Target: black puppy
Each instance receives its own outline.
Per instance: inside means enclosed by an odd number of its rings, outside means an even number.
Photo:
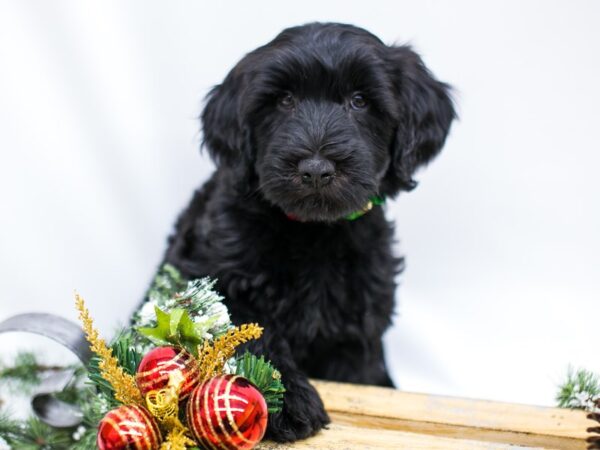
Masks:
[[[413,172],[439,153],[455,115],[446,85],[435,80],[416,53],[406,46],[387,46],[367,31],[350,25],[316,23],[284,30],[273,41],[245,56],[210,94],[202,116],[205,146],[219,167],[210,180],[196,192],[188,208],[181,214],[164,259],[188,277],[214,277],[235,323],[258,322],[266,329],[264,335],[252,348],[268,357],[281,370],[287,391],[283,411],[271,418],[267,436],[280,442],[313,435],[329,421],[320,399],[307,377],[391,386],[382,348],[382,335],[390,324],[394,301],[395,277],[403,262],[392,253],[393,228],[378,205],[367,211],[375,200],[414,188]]]

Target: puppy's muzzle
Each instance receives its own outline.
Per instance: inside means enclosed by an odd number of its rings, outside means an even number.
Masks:
[[[308,186],[318,189],[330,183],[335,175],[335,166],[333,162],[327,159],[317,156],[301,160],[298,166],[298,170],[301,176],[302,183]]]

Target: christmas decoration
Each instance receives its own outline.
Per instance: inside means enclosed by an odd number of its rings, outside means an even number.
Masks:
[[[117,359],[112,354],[112,350],[107,347],[104,340],[100,338],[97,330],[93,328],[93,321],[86,307],[82,298],[76,293],[76,304],[86,337],[90,344],[90,348],[100,360],[99,367],[102,376],[114,389],[116,399],[124,404],[143,404],[142,396],[137,388],[134,377],[126,372],[120,367]]]
[[[176,308],[182,308],[187,311],[194,324],[196,332],[204,339],[211,339],[224,333],[232,326],[227,309],[222,302],[223,298],[213,289],[216,281],[206,278],[185,282],[178,271],[172,265],[166,264],[158,272],[152,285],[147,294],[148,299],[140,309],[133,317],[132,324],[135,329],[157,327],[156,306],[165,311],[171,311]]]
[[[68,448],[72,441],[69,431],[55,429],[45,424],[36,418],[32,417],[23,422],[16,421],[11,419],[6,414],[0,414],[0,448],[5,449],[2,444],[3,440],[8,445],[10,449],[20,450],[51,449],[59,449]]]
[[[169,312],[162,311],[158,306],[155,306],[156,322],[156,327],[140,327],[137,331],[148,338],[154,343],[160,345],[171,343],[179,345],[189,349],[194,353],[197,346],[203,341],[202,334],[202,325],[193,322],[188,312],[181,308],[176,308]]]
[[[595,421],[600,422],[600,376],[586,369],[581,369],[575,370],[569,365],[565,381],[560,385],[556,398],[559,407],[574,409],[581,409],[589,411],[588,418]],[[589,444],[588,449],[600,449],[600,426],[596,426],[587,428],[587,432],[593,434],[586,439]]]
[[[128,448],[132,445],[141,450],[149,450],[158,449],[159,439],[152,433],[154,429],[150,426],[156,423],[154,418],[158,419],[163,427],[167,432],[167,439],[160,449],[167,450],[185,450],[186,445],[194,441],[183,439],[187,430],[178,418],[178,411],[179,395],[185,380],[180,369],[176,368],[169,371],[167,388],[148,391],[144,397],[152,415],[138,405],[143,396],[141,391],[130,384],[135,379],[118,365],[118,359],[112,355],[112,350],[107,347],[94,328],[92,320],[82,298],[76,295],[76,303],[84,329],[92,350],[100,360],[98,367],[102,378],[109,383],[114,391],[114,398],[122,403],[127,398],[130,402],[117,410],[109,412],[103,421],[107,423],[108,430],[103,434],[102,421],[98,433],[98,447],[102,449],[101,445],[105,444],[107,449],[113,449]],[[152,424],[143,420],[146,416],[153,420]],[[116,446],[120,441],[123,447]],[[139,414],[131,413],[136,410]]]
[[[97,446],[99,450],[124,450],[132,448],[140,450],[158,450],[162,440],[159,428],[155,420],[147,410],[137,405],[124,405],[107,413],[101,421],[98,428],[97,441]]]
[[[584,369],[575,370],[571,367],[568,367],[566,379],[559,387],[559,391],[556,397],[556,400],[559,407],[575,409],[584,409],[592,411],[595,407],[594,401],[600,397],[600,377],[592,372]]]
[[[258,339],[261,335],[263,329],[256,324],[245,324],[228,331],[223,335],[218,338],[212,343],[205,341],[198,351],[198,363],[200,370],[200,380],[204,381],[219,374],[227,360],[233,356],[237,346],[251,339]]]
[[[208,279],[185,281],[174,267],[166,265],[160,270],[148,295],[149,300],[132,319],[132,326],[120,332],[109,345],[100,337],[82,297],[76,295],[76,303],[85,337],[73,323],[67,333],[60,337],[60,323],[69,322],[56,316],[31,314],[33,323],[21,329],[27,331],[45,329],[42,321],[52,321],[57,325],[45,334],[73,351],[85,365],[64,367],[40,364],[33,354],[23,354],[15,362],[15,367],[0,367],[0,380],[23,389],[45,381],[51,375],[68,371],[73,378],[47,394],[56,400],[75,407],[79,413],[77,421],[65,429],[53,428],[50,418],[33,409],[37,417],[25,422],[14,421],[0,411],[0,449],[5,442],[15,449],[60,449],[77,450],[129,448],[169,450],[197,449],[203,438],[198,436],[186,419],[185,408],[191,395],[206,380],[205,387],[214,380],[224,386],[231,385],[228,396],[213,398],[226,423],[234,424],[236,428],[216,429],[207,441],[220,448],[246,449],[254,447],[264,435],[268,414],[280,411],[285,390],[279,372],[267,361],[247,352],[236,358],[235,351],[239,345],[261,336],[262,328],[256,324],[232,325],[222,297],[213,290],[214,282]],[[18,329],[27,317],[9,320],[9,331]],[[63,415],[65,410],[53,410],[53,418]],[[65,423],[63,416],[57,423]]]
[[[0,367],[0,379],[17,382],[16,388],[23,388],[40,382],[40,374],[50,372],[62,371],[64,368],[60,366],[48,366],[40,364],[33,353],[29,352],[22,352],[16,355],[14,366],[10,367]]]
[[[199,369],[198,368],[198,363],[190,353],[183,349],[170,346],[158,347],[148,352],[141,361],[137,370],[136,377],[137,386],[144,397],[149,391],[163,389],[169,382],[169,375],[174,371],[179,371],[183,378],[183,383],[179,392],[179,401],[186,399],[198,382]]]
[[[247,379],[234,375],[224,375],[210,379],[194,389],[188,402],[186,414],[188,425],[196,440],[206,448],[213,449],[241,450],[253,448],[262,438],[266,430],[268,413],[266,403],[260,392]]]
[[[283,403],[283,398],[285,389],[281,381],[281,374],[262,356],[259,358],[249,352],[245,352],[243,356],[236,361],[236,367],[235,374],[239,375],[248,379],[259,389],[265,399],[269,413],[275,413],[281,410]]]
[[[195,445],[194,441],[187,437],[188,431],[187,427],[182,423],[179,417],[179,394],[182,385],[185,381],[181,371],[174,370],[169,373],[169,380],[167,386],[162,389],[150,391],[146,396],[146,400],[147,406],[151,413],[159,422],[163,429],[169,430],[167,435],[166,444],[160,449],[167,450],[183,450],[189,445]]]

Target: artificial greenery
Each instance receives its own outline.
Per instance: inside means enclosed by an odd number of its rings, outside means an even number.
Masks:
[[[9,445],[12,450],[56,450],[69,449],[72,442],[72,438],[68,430],[59,430],[49,426],[37,419],[32,417],[24,422],[12,420],[5,412],[0,417],[0,437]]]
[[[195,324],[187,310],[180,308],[175,308],[168,312],[162,310],[157,306],[155,306],[156,322],[156,326],[152,327],[143,327],[137,328],[137,332],[149,339],[156,345],[174,344],[185,348],[197,357],[197,347],[203,340],[202,336],[204,327],[204,324]]]
[[[559,407],[577,409],[593,410],[595,407],[595,402],[600,396],[600,377],[596,374],[590,371],[583,369],[574,370],[572,367],[568,367],[566,379],[559,387],[559,391],[556,397],[556,400]]]
[[[184,291],[187,285],[187,281],[175,267],[169,264],[165,264],[160,267],[146,296],[151,300],[158,301],[167,301],[172,298],[174,293],[180,292]]]
[[[222,302],[224,298],[215,291],[216,280],[212,280],[208,278],[189,281],[184,290],[177,292],[175,297],[172,292],[171,296],[178,305],[184,308],[193,316],[204,314],[205,310],[214,304]]]
[[[119,364],[125,371],[127,373],[131,375],[135,375],[138,366],[143,356],[142,352],[138,349],[135,337],[132,332],[123,330],[115,338],[111,347],[114,355],[118,358]]]
[[[78,405],[82,409],[83,417],[82,427],[63,429],[55,429],[32,417],[24,421],[18,421],[11,418],[6,409],[0,412],[0,438],[13,450],[51,449],[56,450],[87,450],[95,448],[96,432],[97,425],[103,416],[111,407],[110,397],[101,393],[96,386],[87,386],[83,383],[88,379],[88,371],[83,366],[75,367],[73,378],[62,391],[54,395],[60,400]],[[30,352],[21,352],[14,358],[14,364],[3,366],[0,372],[0,384],[9,387],[8,391],[14,392],[14,385],[19,387],[22,393],[27,393],[40,382],[45,373],[52,371],[72,370],[74,366],[48,366],[40,363],[35,354]],[[9,400],[4,399],[4,405],[10,406]],[[116,354],[120,354],[118,349]]]
[[[16,355],[14,364],[10,365],[0,364],[0,380],[4,381],[13,391],[28,391],[33,387],[39,383],[41,375],[47,372],[52,372],[65,369],[64,367],[44,365],[40,363],[32,352],[21,352]]]
[[[37,370],[39,366],[34,354],[30,352],[22,352],[22,353],[17,354],[14,366],[0,368],[0,379],[13,381],[17,381],[22,385],[33,385],[39,382],[39,371]]]
[[[135,343],[135,339],[131,332],[122,331],[116,337],[111,346],[112,353],[118,360],[119,364],[127,374],[134,375],[139,364],[143,356],[137,349]],[[89,381],[105,399],[112,408],[121,405],[115,398],[113,386],[106,380],[102,376],[99,366],[100,360],[97,356],[93,356],[88,363],[87,373]]]
[[[272,366],[270,362],[266,361],[263,356],[259,357],[249,352],[245,352],[242,356],[237,359],[235,373],[246,378],[256,385],[265,398],[269,413],[275,413],[281,411],[285,389],[281,381],[281,374]]]
[[[137,330],[153,344],[163,345],[167,343],[182,345],[195,354],[198,343],[205,339],[211,339],[228,331],[231,327],[231,323],[227,309],[223,303],[223,297],[214,290],[215,281],[208,278],[189,281],[185,281],[177,269],[166,263],[160,270],[147,294],[147,300],[133,316],[132,325]],[[141,342],[142,347],[149,349],[148,343]]]
[[[134,375],[144,354],[156,345],[173,344],[183,346],[197,356],[198,344],[220,339],[234,328],[221,296],[214,291],[215,282],[207,278],[188,282],[173,266],[165,265],[159,271],[147,295],[147,302],[133,317],[131,327],[119,333],[109,346],[120,367],[129,375]],[[80,406],[84,418],[80,426],[68,429],[55,429],[34,418],[23,421],[12,420],[6,411],[0,410],[0,448],[4,440],[12,450],[89,450],[96,447],[97,426],[107,412],[120,404],[115,398],[113,386],[101,376],[99,357],[92,357],[86,367],[47,366],[40,364],[34,353],[26,352],[18,354],[12,365],[0,365],[0,385],[13,385],[23,392],[27,392],[42,380],[46,372],[70,369],[75,371],[72,381],[61,392],[54,394],[58,399]],[[268,362],[249,353],[236,358],[231,358],[225,366],[226,373],[235,373],[246,377],[257,386],[264,396],[270,413],[279,411],[282,406],[284,389],[279,372]],[[188,450],[200,450],[195,446]]]

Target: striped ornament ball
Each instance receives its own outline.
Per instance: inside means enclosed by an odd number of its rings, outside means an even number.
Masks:
[[[169,376],[174,370],[180,370],[184,380],[179,395],[179,401],[186,399],[197,384],[199,372],[196,360],[190,353],[181,348],[169,346],[161,346],[153,349],[146,354],[141,361],[138,367],[136,375],[136,383],[144,398],[149,391],[162,389],[166,387],[169,381]]]
[[[108,412],[99,423],[97,438],[97,448],[100,450],[123,450],[127,449],[146,450],[158,450],[161,444],[161,434],[158,426],[155,420],[147,410],[139,406],[133,405],[125,405]]]
[[[264,398],[257,388],[249,381],[242,377],[234,375],[223,375],[211,379],[196,387],[193,391],[189,399],[186,412],[188,426],[195,438],[204,448],[214,450],[246,450],[254,448],[261,440],[267,427],[268,409]]]

